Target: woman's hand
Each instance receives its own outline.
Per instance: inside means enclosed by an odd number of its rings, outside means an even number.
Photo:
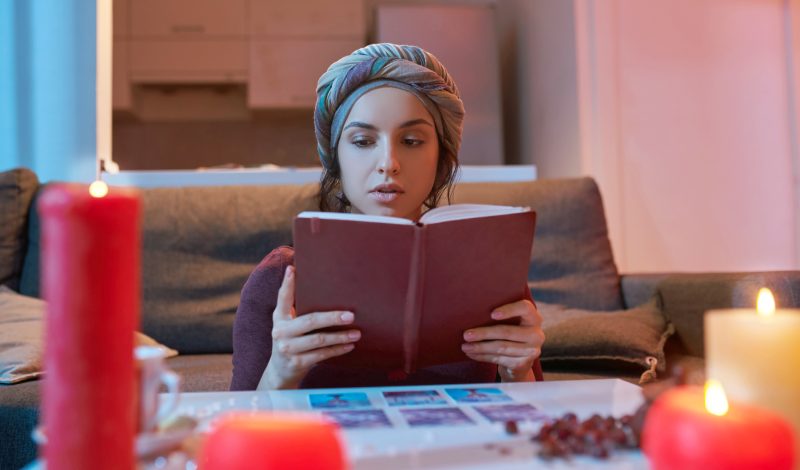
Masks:
[[[355,315],[351,312],[335,311],[311,313],[297,317],[294,307],[295,285],[295,268],[289,265],[279,290],[276,307],[273,313],[273,321],[272,336],[273,340],[271,357],[259,383],[258,389],[274,389],[297,388],[304,377],[314,365],[326,359],[345,354],[354,349],[354,343],[362,336],[356,329],[334,332],[310,332],[326,327],[352,324]]]
[[[534,381],[532,367],[534,362],[540,355],[545,336],[541,328],[542,318],[534,304],[527,299],[504,305],[494,310],[491,314],[492,320],[502,320],[517,317],[521,318],[520,325],[497,325],[474,328],[465,331],[463,336],[466,342],[462,345],[462,349],[469,358],[481,362],[493,363],[498,365],[498,371],[503,382]]]

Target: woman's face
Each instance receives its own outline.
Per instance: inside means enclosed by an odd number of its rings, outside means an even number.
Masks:
[[[337,149],[344,194],[353,206],[353,211],[373,215],[394,216],[415,220],[420,216],[423,203],[428,196],[434,184],[439,154],[439,144],[432,117],[416,96],[406,91],[391,87],[381,87],[367,92],[355,102],[344,125]]]

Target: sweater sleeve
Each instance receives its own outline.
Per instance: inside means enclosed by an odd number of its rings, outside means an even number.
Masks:
[[[235,391],[256,389],[270,358],[272,347],[272,317],[277,301],[277,294],[282,282],[286,267],[293,264],[294,252],[292,248],[283,246],[275,249],[264,258],[250,275],[243,288],[234,321],[233,332],[233,374],[230,390]]]

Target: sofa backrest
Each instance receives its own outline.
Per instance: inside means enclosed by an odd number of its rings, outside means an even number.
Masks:
[[[142,330],[159,341],[184,353],[232,352],[232,326],[242,286],[257,263],[275,247],[291,243],[292,218],[300,211],[315,209],[316,184],[291,186],[246,186],[143,189]],[[460,184],[455,191],[455,202],[475,202],[530,206],[539,212],[529,278],[535,299],[591,309],[614,309],[622,307],[619,281],[610,248],[599,190],[590,178],[520,183]],[[39,220],[34,210],[29,219],[29,245],[22,274],[21,290],[22,294],[39,296]]]

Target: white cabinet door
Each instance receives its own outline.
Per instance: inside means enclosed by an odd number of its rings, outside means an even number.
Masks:
[[[131,85],[128,74],[128,41],[116,40],[113,42],[112,71],[112,109],[119,110],[123,110],[132,108]]]
[[[242,37],[247,35],[246,8],[246,0],[130,0],[130,34],[134,37],[159,37],[182,38],[217,37],[226,36]]]
[[[364,40],[366,28],[366,14],[363,0],[310,0],[296,1],[274,0],[250,0],[250,31],[251,35],[288,38],[356,38]]]
[[[129,76],[133,82],[184,82],[188,83],[225,82],[244,83],[247,79],[248,62],[246,42],[241,40],[216,40],[173,41],[169,40],[132,41],[129,46]]]
[[[250,42],[250,61],[248,105],[254,108],[309,108],[314,106],[316,95],[316,85],[319,78],[327,69],[330,64],[342,57],[363,46],[363,42],[355,39],[258,39]]]
[[[129,33],[129,0],[112,0],[113,36],[115,37],[126,38]]]

